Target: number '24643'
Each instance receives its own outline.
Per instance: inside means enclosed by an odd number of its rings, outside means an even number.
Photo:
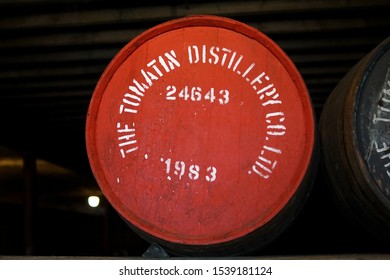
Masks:
[[[229,103],[230,99],[230,94],[229,90],[225,89],[215,89],[212,87],[205,90],[198,86],[188,87],[190,86],[185,86],[180,89],[173,85],[168,85],[166,88],[166,94],[165,92],[166,100],[172,101],[180,98],[186,101],[192,101],[196,102],[204,100],[208,101],[212,103],[217,100],[220,105],[225,105]]]

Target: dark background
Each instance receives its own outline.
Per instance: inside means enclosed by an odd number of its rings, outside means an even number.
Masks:
[[[85,146],[85,122],[89,102],[98,79],[110,61],[123,46],[143,31],[165,21],[192,14],[211,14],[229,17],[246,23],[262,31],[282,48],[296,65],[307,85],[318,120],[325,101],[338,82],[352,66],[390,35],[390,1],[292,1],[284,0],[262,1],[165,1],[160,4],[133,1],[65,0],[52,1],[46,0],[0,0],[0,255],[75,256],[141,256],[150,245],[132,231],[105,200],[91,173]],[[254,254],[260,256],[295,255],[389,254],[390,248],[349,222],[341,214],[329,195],[325,175],[320,165],[309,201],[297,219],[281,237]],[[90,208],[86,203],[88,195],[100,195],[103,204],[96,208]]]

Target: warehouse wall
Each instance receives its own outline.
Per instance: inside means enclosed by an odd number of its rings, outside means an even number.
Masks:
[[[129,1],[74,0],[70,1],[28,0],[4,1],[0,3],[0,118],[0,211],[0,255],[121,255],[140,256],[150,244],[132,231],[104,199],[99,209],[91,209],[86,203],[86,198],[92,194],[103,196],[91,173],[85,146],[85,122],[89,103],[96,84],[107,65],[124,45],[147,29],[165,21],[193,14],[211,14],[229,17],[246,23],[260,30],[277,43],[294,62],[306,83],[318,118],[328,96],[348,70],[378,44],[390,35],[390,2],[377,0],[333,1],[166,1],[160,4],[136,3]],[[265,255],[367,253],[390,253],[389,248],[345,221],[332,201],[326,187],[326,176],[320,168],[312,195],[305,209],[291,228],[276,241],[255,254]],[[36,167],[27,164],[28,156],[36,160]]]

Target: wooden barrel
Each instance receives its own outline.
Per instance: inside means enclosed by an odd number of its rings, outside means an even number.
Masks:
[[[292,62],[278,46],[261,32],[240,22],[223,17],[209,16],[189,16],[160,24],[146,31],[128,43],[114,58],[101,77],[92,96],[86,123],[86,142],[91,168],[102,191],[112,205],[132,228],[148,241],[158,243],[172,254],[196,256],[239,255],[261,247],[277,237],[294,219],[309,193],[311,183],[318,161],[315,157],[316,129],[311,101],[304,82]]]
[[[319,124],[322,142],[323,158],[327,172],[329,175],[331,187],[340,206],[346,217],[356,225],[363,226],[376,235],[381,237],[390,242],[390,103],[390,36],[368,54],[347,73],[330,95],[322,111]]]

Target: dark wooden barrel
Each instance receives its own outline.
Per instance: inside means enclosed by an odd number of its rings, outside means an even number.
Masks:
[[[368,54],[347,73],[330,95],[322,111],[319,124],[322,142],[323,158],[330,180],[330,184],[338,203],[348,219],[356,225],[363,226],[376,236],[381,236],[383,240],[390,241],[390,36]]]
[[[95,178],[110,203],[133,229],[148,241],[156,242],[172,254],[198,256],[239,255],[261,247],[278,237],[290,224],[308,196],[318,160],[315,156],[316,146],[316,127],[311,100],[300,74],[285,53],[272,41],[261,32],[240,22],[226,18],[213,16],[190,16],[166,22],[146,31],[128,43],[113,59],[101,77],[92,97],[87,118],[86,131],[87,152]]]

